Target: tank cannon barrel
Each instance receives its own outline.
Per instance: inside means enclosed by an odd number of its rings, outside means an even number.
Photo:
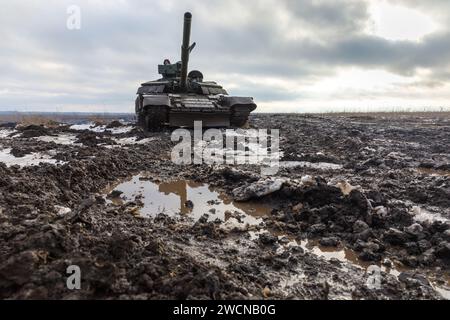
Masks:
[[[191,50],[189,43],[190,43],[191,23],[192,19],[192,15],[190,12],[186,12],[184,15],[183,39],[181,50],[181,63],[182,61],[181,70],[181,86],[182,90],[187,90],[187,76],[188,70],[189,54]]]

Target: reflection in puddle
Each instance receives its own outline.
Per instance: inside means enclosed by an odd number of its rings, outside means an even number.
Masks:
[[[270,206],[264,204],[252,202],[241,203],[235,202],[226,195],[217,191],[205,184],[187,180],[176,180],[168,182],[156,183],[147,179],[142,175],[138,175],[116,186],[114,190],[122,192],[121,196],[111,199],[111,202],[120,205],[128,201],[140,200],[143,204],[140,210],[141,214],[145,216],[155,216],[160,213],[164,213],[168,215],[173,216],[180,214],[188,214],[195,219],[200,218],[205,213],[209,214],[211,220],[218,218],[224,221],[229,219],[235,211],[246,216],[242,219],[246,222],[251,223],[261,222],[256,219],[269,214],[271,210]]]
[[[303,241],[299,244],[303,249],[312,253],[318,256],[324,257],[327,261],[333,258],[342,262],[346,262],[364,269],[367,270],[369,266],[376,264],[380,269],[380,270],[388,274],[398,277],[402,272],[411,270],[403,266],[395,265],[391,267],[387,267],[378,263],[359,260],[357,253],[344,247],[325,247],[320,245],[315,241]],[[450,276],[446,275],[444,280],[446,283],[445,287],[436,284],[437,280],[435,275],[431,274],[427,277],[433,287],[444,299],[450,299]]]
[[[343,262],[348,262],[354,265],[356,265],[366,270],[369,266],[374,265],[374,262],[364,261],[358,258],[358,254],[352,250],[344,247],[327,247],[320,245],[315,241],[303,241],[299,244],[302,248],[318,256],[324,257],[327,261],[333,258]],[[394,267],[390,268],[384,266],[379,263],[377,264],[381,270],[392,275],[397,276],[403,271],[399,266]]]
[[[138,175],[118,185],[113,190],[124,192],[120,196],[109,200],[118,205],[125,204],[130,201],[142,201],[143,205],[139,212],[145,216],[155,216],[161,212],[171,216],[176,216],[180,214],[187,215],[196,220],[208,212],[210,220],[219,219],[225,221],[232,221],[233,211],[243,215],[242,222],[252,224],[259,224],[261,221],[260,217],[270,214],[271,210],[270,205],[253,202],[247,202],[243,203],[235,202],[224,194],[217,191],[205,184],[187,180],[179,180],[157,183],[149,180],[143,175]],[[374,263],[360,260],[357,253],[344,247],[326,247],[319,245],[317,241],[301,241],[288,237],[289,242],[285,242],[284,248],[278,248],[283,251],[290,246],[299,246],[308,252],[321,257],[327,260],[336,259],[344,263],[349,263],[365,270]],[[446,283],[437,285],[436,277],[430,274],[429,279],[436,291],[440,293],[446,299],[450,298],[449,284],[448,277]],[[398,278],[399,274],[410,269],[395,265],[391,268],[378,264],[381,270]],[[262,232],[270,232],[264,229],[259,231],[249,231],[251,239],[256,240]],[[286,235],[270,231],[280,239]],[[291,286],[293,281],[287,281],[284,286]],[[299,275],[295,281],[301,280],[303,276]]]
[[[365,269],[374,264],[373,262],[366,262],[358,258],[358,254],[354,251],[343,246],[331,247],[323,246],[316,240],[299,240],[291,236],[286,235],[274,230],[269,231],[280,239],[284,238],[288,239],[284,247],[298,246],[304,250],[317,256],[322,257],[326,260],[336,259],[342,262],[350,263]],[[378,263],[378,265],[382,271],[397,276],[402,272],[406,270],[399,267],[388,268]],[[254,240],[258,239],[259,235],[265,232],[270,232],[266,230],[262,230],[258,232],[249,231],[250,239]],[[279,249],[284,250],[284,248]]]
[[[387,267],[379,263],[370,262],[359,259],[357,253],[350,249],[343,247],[326,247],[319,244],[318,241],[312,240],[304,240],[300,241],[277,232],[271,232],[280,239],[286,237],[290,240],[285,244],[285,248],[281,248],[277,249],[283,252],[286,247],[295,246],[299,246],[307,252],[311,253],[317,256],[322,257],[326,260],[336,259],[337,260],[344,263],[348,263],[354,266],[367,270],[372,265],[377,265],[380,269],[382,271],[398,278],[401,273],[407,271],[412,271],[408,268],[401,265],[394,264],[392,267]],[[433,288],[445,299],[450,299],[450,276],[447,274],[444,275],[444,279],[438,278],[436,274],[431,273],[426,276]],[[250,238],[254,240],[258,239],[260,233],[267,232],[267,231],[249,232]],[[287,281],[284,285],[291,285]]]

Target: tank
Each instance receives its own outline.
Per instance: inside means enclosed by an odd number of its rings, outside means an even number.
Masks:
[[[229,96],[226,90],[220,85],[213,81],[204,81],[202,72],[195,70],[188,72],[189,57],[196,44],[190,45],[192,14],[187,11],[184,16],[183,38],[181,50],[181,61],[173,64],[167,59],[158,68],[158,73],[163,77],[157,80],[142,83],[137,92],[137,97],[135,103],[135,108],[138,124],[148,131],[161,131],[165,126],[178,127],[193,127],[195,121],[202,121],[202,127],[241,127],[247,124],[249,113],[257,108],[252,97],[245,97]]]

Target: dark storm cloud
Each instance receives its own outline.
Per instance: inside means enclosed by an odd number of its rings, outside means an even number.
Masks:
[[[440,68],[449,64],[450,60],[450,33],[440,33],[426,37],[422,42],[398,41],[391,41],[378,37],[365,35],[361,35],[350,37],[344,37],[340,39],[329,43],[325,45],[303,44],[303,50],[299,53],[298,58],[318,63],[322,62],[334,65],[348,65],[383,68],[402,74],[407,74],[413,72],[416,68],[423,67],[435,67]]]
[[[294,20],[297,20],[305,24],[310,26],[320,32],[325,30],[335,32],[352,32],[357,33],[366,22],[368,18],[368,8],[367,3],[360,1],[319,1],[297,0],[284,0],[280,1],[293,16]]]
[[[115,110],[132,110],[133,96],[139,83],[156,78],[157,64],[167,57],[174,61],[179,59],[183,11],[191,10],[194,15],[192,37],[198,44],[191,58],[191,68],[199,69],[209,78],[231,86],[230,93],[254,96],[259,101],[277,101],[302,98],[302,88],[295,90],[270,83],[270,79],[278,79],[284,83],[311,84],[346,67],[380,69],[407,76],[415,76],[420,68],[429,69],[429,75],[417,83],[426,88],[449,83],[450,57],[450,30],[445,28],[418,41],[393,41],[365,33],[365,26],[370,19],[368,2],[360,1],[275,0],[271,1],[170,1],[166,0],[148,1],[25,1],[3,2],[0,18],[0,110],[23,107],[52,108],[59,106],[89,108],[100,105],[108,105]],[[431,14],[442,22],[450,17],[443,13],[449,6],[448,1],[394,1],[404,5],[416,7]],[[66,28],[67,6],[77,4],[82,12],[82,26],[80,30],[71,31]]]

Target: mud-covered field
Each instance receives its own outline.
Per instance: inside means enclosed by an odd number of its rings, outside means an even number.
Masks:
[[[401,115],[392,114],[307,116],[303,115],[253,115],[250,121],[250,128],[280,129],[281,168],[273,177],[261,177],[259,165],[176,165],[171,160],[171,131],[145,134],[131,123],[94,123],[67,125],[54,123],[47,126],[4,124],[0,130],[0,299],[361,299],[450,299],[450,115],[443,113]],[[81,290],[68,290],[66,268],[71,265],[79,266],[81,271]]]

